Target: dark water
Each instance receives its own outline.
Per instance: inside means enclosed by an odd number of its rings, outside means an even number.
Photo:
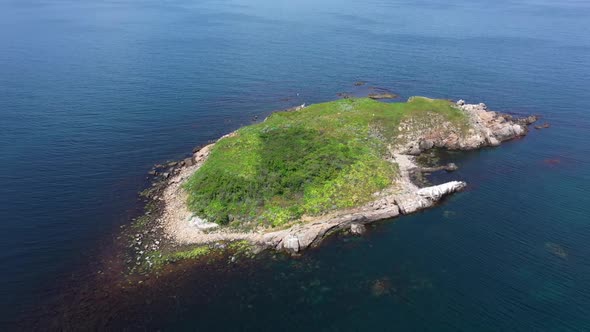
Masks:
[[[583,1],[480,1],[242,1],[172,1],[4,0],[0,2],[0,260],[0,325],[11,330],[20,319],[31,321],[39,317],[39,306],[86,281],[113,235],[136,211],[136,192],[145,186],[145,174],[153,163],[184,157],[190,150],[275,109],[333,99],[338,92],[349,91],[357,79],[394,90],[404,98],[415,95],[486,102],[494,110],[540,114],[553,126],[498,148],[453,156],[462,169],[449,177],[469,181],[469,190],[453,197],[434,210],[375,225],[364,238],[334,238],[298,259],[276,258],[189,273],[164,281],[157,291],[136,294],[133,303],[120,304],[115,314],[98,307],[91,316],[104,327],[137,329],[318,330],[590,330],[590,123],[588,81],[590,74],[590,3]],[[69,315],[55,308],[55,316]]]

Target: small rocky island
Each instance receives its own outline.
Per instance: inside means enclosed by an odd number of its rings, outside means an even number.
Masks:
[[[503,141],[525,135],[536,117],[517,118],[488,110],[485,104],[467,104],[463,101],[453,102],[422,97],[413,97],[402,103],[384,103],[368,98],[350,98],[273,113],[262,122],[241,128],[194,152],[192,156],[157,173],[158,181],[143,194],[150,199],[147,214],[135,222],[137,234],[131,234],[131,247],[135,246],[138,262],[146,262],[150,266],[170,260],[203,256],[210,250],[229,247],[238,243],[258,250],[268,248],[295,253],[317,244],[329,234],[342,230],[357,234],[363,232],[366,223],[412,213],[433,206],[446,195],[459,191],[466,186],[465,182],[457,181],[421,188],[411,181],[413,173],[424,171],[415,162],[415,157],[432,148],[467,150],[499,145]],[[436,169],[452,170],[457,167],[451,164]]]

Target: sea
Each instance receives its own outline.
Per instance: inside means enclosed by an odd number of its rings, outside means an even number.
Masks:
[[[0,330],[323,331],[589,331],[590,323],[590,2],[583,0],[322,0],[0,0]],[[415,95],[487,104],[490,109],[517,115],[535,114],[551,126],[495,148],[444,155],[461,168],[452,174],[433,174],[430,181],[465,180],[469,187],[431,210],[373,224],[363,237],[336,235],[296,258],[268,252],[255,259],[190,268],[119,296],[95,278],[114,241],[142,208],[137,193],[150,185],[146,176],[152,165],[186,157],[195,148],[280,109],[338,99],[337,93],[355,93],[357,81],[398,93],[401,101]],[[95,296],[79,296],[83,289]]]

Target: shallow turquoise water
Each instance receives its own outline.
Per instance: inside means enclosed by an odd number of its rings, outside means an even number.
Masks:
[[[182,157],[195,147],[279,108],[334,99],[337,92],[350,91],[357,79],[394,90],[404,98],[415,95],[486,102],[492,109],[523,114],[540,114],[552,127],[497,148],[452,157],[462,168],[448,177],[469,181],[469,189],[428,212],[377,224],[364,238],[336,238],[296,260],[273,259],[215,271],[197,271],[132,303],[122,303],[118,314],[96,310],[95,317],[106,326],[136,328],[335,330],[588,330],[590,310],[590,167],[590,116],[587,105],[590,70],[590,5],[582,1],[417,1],[300,1],[296,3],[284,1],[4,1],[0,3],[0,260],[4,271],[0,276],[0,323],[10,329],[18,319],[35,320],[38,305],[64,293],[63,285],[78,285],[115,231],[136,212],[136,192],[145,186],[145,174],[152,164]]]

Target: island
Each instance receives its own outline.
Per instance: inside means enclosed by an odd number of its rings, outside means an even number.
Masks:
[[[421,97],[413,97],[405,102],[387,103],[368,98],[348,98],[275,112],[263,121],[239,129],[195,151],[193,155],[181,161],[162,165],[152,171],[156,182],[142,194],[149,200],[146,214],[135,221],[129,236],[139,265],[150,267],[164,262],[207,255],[212,250],[241,247],[253,250],[270,249],[294,253],[319,244],[329,234],[340,231],[358,234],[364,232],[367,223],[408,214],[431,207],[445,196],[466,188],[466,182],[456,181],[421,188],[412,181],[414,173],[439,169],[452,170],[457,167],[453,164],[431,169],[422,169],[416,162],[416,157],[431,149],[469,150],[498,145],[504,141],[526,135],[529,125],[537,120],[534,116],[520,118],[488,110],[486,104],[473,104]]]

